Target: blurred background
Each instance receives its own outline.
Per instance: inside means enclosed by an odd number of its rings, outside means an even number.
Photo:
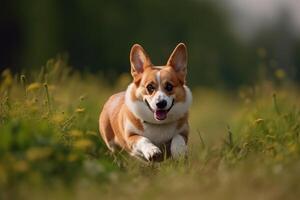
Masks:
[[[189,83],[193,86],[197,85],[212,86],[223,88],[233,88],[253,83],[262,79],[268,79],[285,78],[292,81],[300,82],[300,51],[300,4],[298,0],[221,0],[217,1],[195,0],[182,1],[178,0],[145,0],[141,1],[133,0],[120,1],[114,0],[76,0],[72,1],[58,0],[17,0],[13,1],[1,0],[0,15],[0,70],[8,68],[15,72],[22,72],[33,69],[39,69],[49,59],[54,57],[58,54],[67,54],[71,65],[80,71],[97,73],[101,72],[112,80],[124,72],[129,72],[129,55],[130,47],[135,43],[141,43],[151,57],[154,64],[161,65],[165,63],[169,55],[178,42],[183,42],[187,44],[189,53]]]
[[[158,199],[165,195],[168,199],[233,199],[297,199],[300,195],[300,71],[300,0],[124,0],[2,0],[0,6],[0,200],[5,199],[84,199],[99,197],[106,199]],[[130,81],[129,55],[131,46],[135,43],[141,44],[151,57],[153,64],[164,65],[178,42],[186,43],[189,55],[188,74],[188,84],[193,90],[193,102],[189,116],[190,130],[188,159],[177,162],[168,160],[158,165],[144,165],[123,151],[111,155],[99,135],[98,114],[108,97],[117,91],[124,90]]]

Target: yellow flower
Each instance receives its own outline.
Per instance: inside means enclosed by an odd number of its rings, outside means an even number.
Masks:
[[[9,69],[5,69],[2,73],[2,77],[4,77],[3,85],[7,87],[10,87],[11,86],[13,82],[13,78],[11,73]]]
[[[48,157],[52,154],[53,150],[49,147],[33,147],[29,149],[28,149],[26,153],[26,158],[27,156],[28,160],[32,160],[31,161],[43,159]]]
[[[86,110],[83,108],[77,108],[75,112],[78,113],[82,113]]]
[[[35,83],[31,83],[29,86],[28,84],[27,91],[33,91],[38,89],[41,88],[42,84],[37,82],[33,82]]]
[[[69,133],[70,136],[75,137],[79,137],[83,135],[83,133],[79,130],[71,130]]]
[[[82,139],[80,140],[79,140],[74,143],[74,147],[78,149],[84,150],[88,148],[92,147],[93,144],[90,140],[86,139]]]
[[[78,158],[79,157],[75,154],[69,154],[67,158],[67,159],[69,162],[73,162],[77,160]]]
[[[294,153],[297,152],[297,145],[292,143],[288,144],[288,149],[290,153]]]
[[[264,119],[260,118],[259,118],[255,120],[255,124],[260,124],[264,122]]]
[[[15,171],[19,172],[23,172],[27,171],[29,167],[28,168],[28,163],[26,161],[22,160],[21,161],[17,161],[14,165],[13,167]]]
[[[65,117],[63,114],[54,114],[52,117],[53,122],[58,123],[62,123],[64,121]]]
[[[279,79],[284,79],[286,75],[285,71],[281,69],[277,69],[275,72],[275,76]]]

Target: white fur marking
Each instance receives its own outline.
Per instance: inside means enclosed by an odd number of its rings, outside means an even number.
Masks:
[[[151,96],[146,97],[146,98],[149,103],[152,110],[156,110],[158,109],[156,104],[161,101],[164,100],[168,101],[167,102],[166,109],[170,108],[172,105],[173,97],[166,95],[162,89],[161,85],[161,81],[160,72],[159,70],[156,74],[156,79],[158,87],[158,89],[154,96],[151,99]]]
[[[137,141],[134,145],[133,147],[132,154],[135,156],[142,156],[149,161],[156,155],[161,153],[160,149],[153,144],[152,144],[150,140],[144,137],[143,137]]]
[[[124,125],[126,134],[127,133],[134,133],[140,135],[149,139],[153,144],[158,145],[162,144],[172,139],[174,135],[178,134],[184,130],[188,129],[186,128],[188,127],[184,126],[178,130],[176,127],[177,123],[176,122],[167,124],[154,124],[142,123],[144,128],[144,132],[138,129],[128,120],[126,120]]]
[[[192,102],[192,96],[191,92],[187,86],[184,86],[184,87],[186,94],[186,98],[184,102],[175,103],[171,110],[170,110],[168,114],[167,119],[161,121],[157,121],[154,117],[152,112],[148,107],[143,101],[133,101],[131,98],[132,87],[134,87],[134,84],[130,84],[126,92],[125,98],[125,102],[128,107],[133,114],[138,118],[153,124],[163,124],[167,123],[174,122],[184,116],[188,110],[188,109]]]
[[[181,135],[177,135],[174,137],[173,138],[171,142],[171,154],[174,159],[177,159],[181,157],[186,155],[187,151],[187,146],[184,139]]]
[[[157,83],[159,87],[160,90],[160,81],[161,83],[160,76],[160,72],[159,70],[156,74],[156,77]]]

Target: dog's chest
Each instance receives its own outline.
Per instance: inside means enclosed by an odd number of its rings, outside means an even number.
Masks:
[[[155,124],[143,123],[144,127],[144,131],[139,134],[142,135],[146,137],[152,142],[157,145],[164,143],[172,139],[178,132],[178,131],[176,128],[176,123],[165,124],[161,124],[157,125]]]

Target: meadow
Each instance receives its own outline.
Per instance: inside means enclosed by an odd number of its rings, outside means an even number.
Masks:
[[[166,198],[181,199],[298,199],[300,195],[300,89],[280,76],[277,82],[263,81],[251,86],[246,86],[233,90],[193,87],[193,104],[190,110],[190,123],[191,127],[188,160],[170,160],[160,163],[142,163],[122,152],[112,155],[100,139],[98,129],[98,117],[103,103],[114,92],[124,90],[131,79],[130,74],[123,74],[112,84],[106,80],[104,74],[82,74],[74,70],[60,57],[50,60],[38,71],[13,74],[7,69],[1,73],[0,98],[0,199],[109,199],[162,199]]]

